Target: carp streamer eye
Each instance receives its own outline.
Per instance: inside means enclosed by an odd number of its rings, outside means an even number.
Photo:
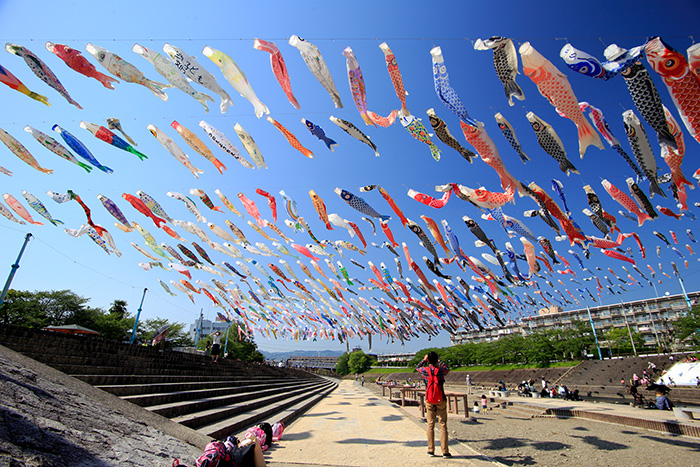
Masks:
[[[106,58],[106,54],[104,52],[100,52],[98,55],[98,59],[101,61],[102,61]]]
[[[668,59],[664,62],[664,66],[670,68],[674,66],[675,66],[675,59]]]

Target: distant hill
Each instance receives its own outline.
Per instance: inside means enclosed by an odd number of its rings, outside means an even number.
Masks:
[[[296,351],[278,352],[271,352],[263,350],[259,350],[264,354],[267,359],[271,360],[273,359],[278,361],[281,360],[285,360],[293,356],[339,356],[343,354],[343,351],[326,350],[316,351],[300,350]]]

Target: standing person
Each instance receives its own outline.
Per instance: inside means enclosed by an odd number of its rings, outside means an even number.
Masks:
[[[361,386],[364,387],[365,378],[363,374],[361,377]]]
[[[470,374],[467,374],[466,378],[467,392],[468,390],[467,394],[470,395],[472,394],[472,385],[471,378]]]
[[[211,341],[207,340],[206,344],[205,345],[205,356],[208,357],[211,355]]]
[[[211,352],[212,360],[213,362],[217,362],[219,357],[220,351],[220,339],[221,333],[220,331],[216,331],[216,332],[212,334],[213,338],[213,342]]]
[[[436,417],[439,418],[440,428],[440,443],[443,457],[451,457],[448,444],[447,419],[447,404],[444,389],[444,385],[445,375],[449,374],[449,369],[444,363],[440,361],[436,352],[431,351],[423,359],[416,369],[422,376],[426,385],[426,398],[428,453],[431,457],[435,455],[435,436],[434,432]],[[433,398],[433,402],[429,402],[429,396]]]

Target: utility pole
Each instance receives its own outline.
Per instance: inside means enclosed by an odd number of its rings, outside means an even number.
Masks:
[[[147,292],[147,288],[144,288],[142,298],[138,309],[137,314],[132,331],[132,332],[129,344],[133,344],[133,341],[134,342],[141,311],[142,311],[142,307],[146,292]]]
[[[201,308],[200,311],[200,316],[197,327],[195,341],[195,350],[197,347],[197,345],[200,338],[201,333],[201,329],[203,317],[203,308]]]
[[[633,349],[634,355],[637,356],[636,346],[635,345],[634,341],[628,321],[625,312],[624,304],[621,299],[621,309],[629,335],[630,339]]]
[[[599,356],[600,361],[601,360],[603,359],[597,336],[596,330],[593,323],[592,317],[589,306],[587,304],[586,306],[587,310],[591,327],[592,328]]]
[[[673,270],[674,268],[674,273],[678,280],[688,308],[688,310],[691,310],[692,306],[689,298],[687,294],[686,290],[684,286],[684,283],[676,265],[672,261]]]
[[[21,248],[15,263],[11,266],[11,270],[1,294],[0,295],[0,310],[2,309],[7,293],[9,289],[14,276],[16,272],[19,267],[19,263],[23,254],[27,244],[32,235],[31,233],[27,233],[23,244]],[[4,312],[4,324],[7,325],[9,324],[9,314]]]
[[[225,346],[224,351],[222,356],[224,359],[227,351],[227,347],[229,338],[229,332],[231,325],[230,323],[229,325],[226,329],[226,335]]]

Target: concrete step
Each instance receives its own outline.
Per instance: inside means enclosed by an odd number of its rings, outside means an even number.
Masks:
[[[329,379],[330,384],[327,387],[311,397],[307,399],[303,400],[276,413],[264,420],[272,425],[276,422],[281,421],[286,427],[293,421],[330,393],[337,388],[339,381]],[[263,423],[261,422],[257,422],[254,424]]]
[[[222,397],[209,401],[203,401],[199,404],[189,404],[186,410],[181,410],[174,416],[169,417],[174,421],[195,429],[205,425],[214,424],[233,417],[253,411],[288,398],[300,395],[316,389],[325,387],[326,382],[311,384],[299,385],[294,389],[282,392],[276,391],[265,392],[261,391],[248,395],[247,399]],[[162,415],[160,411],[154,410]]]
[[[117,366],[132,369],[139,369],[142,374],[144,369],[185,371],[193,373],[204,370],[211,372],[215,368],[218,373],[231,375],[243,372],[249,374],[282,375],[289,375],[288,371],[264,365],[251,365],[247,366],[232,360],[224,360],[214,363],[208,358],[175,352],[157,353],[153,355],[138,356],[126,355],[117,355],[100,352],[87,355],[64,355],[59,352],[51,353],[42,348],[42,352],[37,352],[36,347],[31,351],[22,352],[26,355],[41,362],[54,367],[58,366],[67,367],[72,366],[81,367],[112,367]]]
[[[172,375],[101,375],[88,374],[84,375],[71,375],[89,384],[97,386],[145,385],[150,384],[157,384],[180,383],[184,382],[221,381],[277,381],[283,378],[272,376],[218,375],[190,375],[186,374]]]
[[[108,385],[97,385],[97,387],[105,391],[118,396],[132,396],[163,393],[169,393],[207,389],[248,386],[262,386],[282,382],[302,381],[301,379],[293,378],[241,378],[235,379],[227,378],[220,380],[211,380],[211,378],[206,378],[199,381],[161,382]]]
[[[117,365],[104,362],[100,365],[82,365],[55,363],[53,364],[46,364],[58,370],[71,375],[91,374],[108,375],[177,375],[186,374],[204,376],[209,375],[213,373],[226,376],[240,375],[251,376],[275,376],[266,372],[255,369],[247,370],[243,370],[236,368],[230,368],[206,366],[196,367],[170,368],[154,365],[145,366],[137,365],[131,365],[127,362]]]
[[[204,387],[193,389],[156,393],[138,394],[126,396],[121,396],[122,399],[143,407],[163,406],[180,402],[216,398],[214,397],[253,394],[262,391],[272,391],[277,390],[281,391],[305,383],[299,380],[287,381],[267,382],[260,384],[255,384],[239,385],[216,387]]]
[[[248,427],[253,426],[267,419],[278,421],[281,414],[291,420],[298,415],[297,411],[303,411],[312,406],[336,387],[337,383],[328,382],[310,390],[297,392],[279,400],[272,401],[221,421],[197,428],[198,432],[217,439],[223,438],[231,434],[237,433]]]
[[[139,359],[169,361],[183,363],[196,363],[209,359],[203,355],[171,351],[159,351],[146,347],[123,345],[117,345],[104,341],[99,341],[93,345],[88,341],[80,343],[53,342],[49,340],[39,350],[34,342],[16,344],[11,347],[18,351],[38,360],[41,358],[48,359],[55,357],[97,358],[106,359]]]
[[[151,411],[172,419],[186,417],[182,420],[194,420],[198,417],[195,414],[206,413],[210,415],[219,411],[223,407],[234,407],[239,410],[246,410],[246,407],[263,397],[277,397],[296,390],[305,390],[317,384],[313,382],[305,383],[267,389],[254,389],[243,393],[235,394],[228,394],[202,398],[143,407]]]
[[[215,367],[218,372],[227,373],[233,373],[242,371],[241,367],[218,363],[213,363],[209,360],[204,359],[198,362],[179,362],[156,358],[150,359],[143,357],[119,357],[111,356],[107,358],[96,356],[87,357],[83,356],[67,356],[57,355],[51,356],[27,355],[31,358],[34,358],[50,366],[58,365],[95,366],[113,366],[117,361],[119,367],[146,369],[168,370],[177,371],[200,371],[206,369],[210,371]],[[256,372],[255,368],[247,371]]]

